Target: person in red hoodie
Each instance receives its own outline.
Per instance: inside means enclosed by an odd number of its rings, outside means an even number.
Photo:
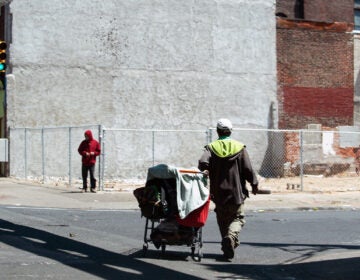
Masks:
[[[98,141],[94,139],[91,130],[86,130],[84,135],[85,139],[80,144],[78,150],[79,153],[82,157],[82,171],[83,187],[82,192],[87,192],[87,178],[89,172],[90,174],[90,191],[96,193],[96,180],[94,176],[96,157],[100,155],[101,151],[100,145]]]

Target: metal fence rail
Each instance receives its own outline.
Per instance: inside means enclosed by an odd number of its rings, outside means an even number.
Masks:
[[[81,158],[77,151],[78,146],[84,138],[84,131],[88,129],[92,130],[94,137],[100,141],[102,152],[97,162],[97,175],[100,189],[118,182],[128,182],[145,181],[148,167],[158,164],[163,163],[186,168],[196,166],[205,145],[211,141],[217,139],[216,130],[212,128],[201,130],[150,130],[106,128],[100,125],[90,125],[75,127],[19,128],[11,128],[9,132],[9,142],[10,176],[18,178],[58,184],[62,183],[71,186],[77,185],[81,186]],[[355,154],[360,142],[360,132],[346,131],[340,129],[335,131],[317,130],[282,130],[234,128],[232,137],[246,144],[247,149],[255,169],[263,183],[270,185],[274,188],[282,180],[282,185],[290,189],[303,189],[305,185],[311,184],[316,180],[341,176],[343,182],[356,176],[355,170],[356,166]]]

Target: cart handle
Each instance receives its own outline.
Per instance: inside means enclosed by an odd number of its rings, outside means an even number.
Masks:
[[[204,172],[194,170],[180,169],[179,172],[182,173],[188,173],[197,174],[201,174]]]

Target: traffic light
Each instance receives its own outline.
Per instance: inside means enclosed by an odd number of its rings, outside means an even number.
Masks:
[[[0,41],[0,78],[5,77],[6,73],[6,55],[7,43],[4,41]]]

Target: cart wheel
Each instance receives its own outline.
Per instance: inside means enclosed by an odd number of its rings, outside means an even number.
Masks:
[[[143,257],[145,257],[148,249],[148,244],[146,243],[144,243],[143,248]]]
[[[203,254],[201,250],[201,249],[200,247],[196,255],[195,256],[195,252],[192,252],[192,259],[197,262],[201,262],[202,257],[203,259]]]
[[[203,257],[202,249],[200,248],[199,247],[198,258],[198,262],[201,262],[201,260]]]

